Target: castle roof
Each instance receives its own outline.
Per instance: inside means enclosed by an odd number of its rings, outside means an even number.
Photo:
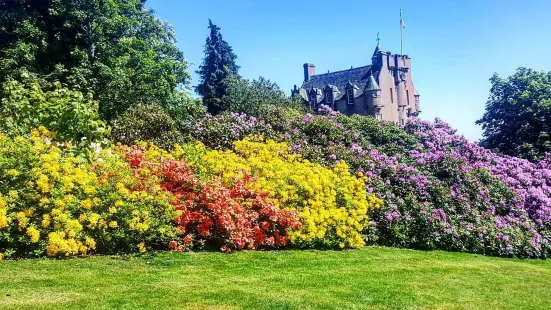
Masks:
[[[345,94],[347,85],[349,83],[357,87],[358,89],[355,93],[355,97],[359,96],[363,93],[363,89],[367,82],[371,74],[372,65],[366,66],[340,71],[316,75],[311,76],[309,80],[303,83],[302,88],[305,89],[311,89],[312,87],[320,89],[324,89],[328,85],[334,86],[338,89],[340,96],[334,99],[337,100]]]
[[[369,77],[366,87],[366,90],[374,91],[379,90],[381,90],[372,73]]]
[[[380,44],[377,44],[376,48],[373,54],[373,58],[374,57],[380,52],[384,52],[384,50]]]

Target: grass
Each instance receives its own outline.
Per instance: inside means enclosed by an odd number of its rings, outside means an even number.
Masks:
[[[103,256],[63,260],[44,259],[0,262],[0,309],[229,309],[494,309],[549,309],[551,302],[551,261],[502,259],[465,254],[441,252],[429,252],[384,248],[366,248],[341,252],[323,251],[242,252],[229,255],[209,252],[195,253],[162,253],[158,255],[117,257]]]

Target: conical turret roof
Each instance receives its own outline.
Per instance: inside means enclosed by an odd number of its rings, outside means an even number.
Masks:
[[[381,43],[378,43],[375,50],[373,54],[373,58],[374,57],[377,55],[379,54],[377,53],[384,53],[384,51],[381,45],[379,44]]]
[[[374,74],[371,74],[367,81],[366,90],[371,91],[376,91],[381,90],[373,75]]]

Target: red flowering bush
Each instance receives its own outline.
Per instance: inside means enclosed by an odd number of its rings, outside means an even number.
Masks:
[[[254,181],[248,176],[240,180],[234,179],[230,184],[225,184],[216,179],[208,183],[199,179],[191,167],[184,162],[171,159],[170,155],[154,148],[135,147],[120,147],[127,161],[135,169],[148,169],[159,178],[161,187],[175,196],[173,204],[180,213],[176,221],[177,227],[182,234],[181,240],[170,242],[169,248],[182,251],[198,244],[220,247],[225,252],[241,249],[256,249],[270,247],[281,247],[288,244],[288,230],[300,228],[296,212],[278,208],[273,200],[268,199],[268,193],[261,192],[250,189],[247,184]]]

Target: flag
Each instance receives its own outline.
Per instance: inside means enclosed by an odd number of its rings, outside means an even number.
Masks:
[[[400,27],[405,29],[406,27],[406,26],[403,19],[401,9],[400,12]]]

